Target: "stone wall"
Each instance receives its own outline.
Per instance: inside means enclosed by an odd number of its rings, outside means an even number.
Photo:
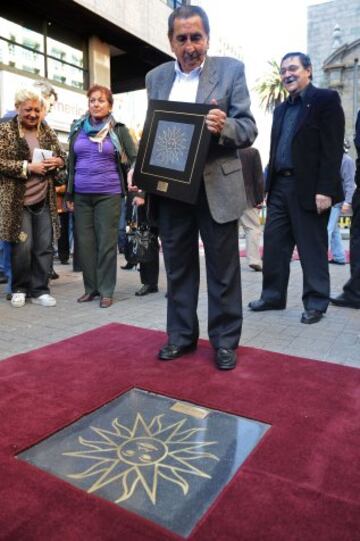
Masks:
[[[311,58],[314,70],[314,84],[320,86],[324,86],[325,78],[322,69],[323,63],[336,48],[346,43],[348,44],[360,38],[360,0],[332,0],[323,4],[319,4],[308,7],[307,51]],[[337,42],[337,46],[334,47],[334,30],[336,24],[340,27],[340,31]]]
[[[356,115],[360,105],[360,66],[356,67],[358,58],[360,64],[360,0],[333,0],[323,4],[313,5],[308,8],[308,46],[307,51],[312,61],[313,69],[313,81],[316,86],[331,88],[339,92],[345,114],[346,124],[345,130],[347,139],[352,142],[354,136]],[[351,154],[356,155],[352,145]]]

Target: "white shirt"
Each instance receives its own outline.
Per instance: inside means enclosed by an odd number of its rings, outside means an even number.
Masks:
[[[200,76],[202,70],[203,64],[193,70],[189,74],[182,71],[177,60],[175,63],[175,70],[176,76],[169,95],[169,101],[175,101],[188,102],[195,103],[197,94]]]

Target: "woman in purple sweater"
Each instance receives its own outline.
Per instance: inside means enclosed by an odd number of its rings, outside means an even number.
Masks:
[[[126,126],[115,121],[111,114],[113,99],[111,92],[106,86],[94,85],[88,90],[89,110],[85,116],[74,122],[71,130],[69,144],[69,154],[68,205],[75,210],[75,233],[77,239],[80,263],[82,269],[85,292],[77,301],[81,303],[90,302],[100,295],[100,307],[107,308],[112,305],[112,298],[116,283],[118,226],[120,214],[120,201],[125,193],[125,184],[122,171],[121,162],[125,158],[130,168],[136,159],[136,148]]]

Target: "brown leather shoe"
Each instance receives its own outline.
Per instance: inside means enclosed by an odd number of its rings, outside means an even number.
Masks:
[[[113,303],[113,302],[112,298],[106,297],[102,297],[100,300],[100,307],[102,308],[106,308],[110,307]]]
[[[97,295],[88,294],[86,293],[77,299],[78,304],[79,303],[90,302],[94,300],[96,296]]]

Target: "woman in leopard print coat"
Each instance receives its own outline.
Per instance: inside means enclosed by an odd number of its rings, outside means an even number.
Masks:
[[[32,90],[23,90],[17,93],[16,102],[17,114],[14,118],[0,122],[0,239],[12,242],[13,294],[21,293],[19,304],[11,303],[15,306],[23,306],[26,294],[38,300],[43,294],[49,296],[47,266],[51,261],[52,253],[51,240],[59,237],[59,230],[54,183],[54,178],[60,168],[64,167],[66,156],[62,150],[55,132],[42,120],[44,116],[44,106],[41,96]],[[52,157],[39,163],[32,163],[33,148],[52,150]]]

